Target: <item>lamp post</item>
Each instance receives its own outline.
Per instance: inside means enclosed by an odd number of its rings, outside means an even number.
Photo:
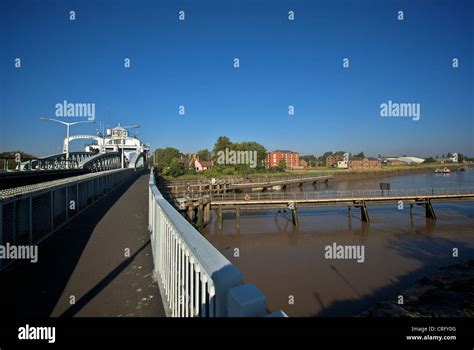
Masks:
[[[69,168],[69,162],[68,164],[69,158],[69,142],[70,130],[70,126],[82,123],[95,123],[95,121],[90,120],[84,121],[70,122],[66,122],[59,120],[46,117],[41,117],[40,120],[57,122],[61,124],[66,125],[67,132],[66,143],[66,168]]]

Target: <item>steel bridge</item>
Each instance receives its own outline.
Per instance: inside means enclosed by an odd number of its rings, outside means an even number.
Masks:
[[[91,172],[104,171],[122,168],[122,156],[120,152],[95,153],[89,152],[69,152],[69,159],[66,159],[66,153],[62,153],[27,161],[21,163],[18,170],[23,171],[52,170],[77,169],[83,169]],[[129,160],[125,162],[124,167],[135,168],[145,167],[145,156],[144,151],[140,153],[132,153]]]

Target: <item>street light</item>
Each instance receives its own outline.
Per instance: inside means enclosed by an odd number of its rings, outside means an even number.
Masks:
[[[69,159],[69,144],[70,126],[77,124],[84,123],[95,123],[95,121],[91,120],[84,121],[70,122],[65,122],[60,120],[54,119],[47,117],[40,117],[40,120],[56,122],[61,124],[66,125],[67,130],[66,147],[66,168],[70,168],[68,163]]]

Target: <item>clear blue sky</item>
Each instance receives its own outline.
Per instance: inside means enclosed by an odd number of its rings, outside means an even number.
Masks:
[[[59,152],[66,130],[58,124],[39,121],[40,116],[53,116],[58,101],[96,103],[96,119],[110,125],[140,123],[139,137],[154,148],[172,146],[186,153],[212,147],[218,136],[225,135],[236,141],[257,141],[269,149],[291,149],[306,154],[320,154],[328,150],[364,151],[370,155],[435,155],[450,152],[462,152],[474,156],[473,65],[473,1],[452,0],[438,1],[403,0],[341,1],[194,1],[48,1],[2,0],[0,4],[0,104],[1,130],[0,151],[21,149],[39,156]],[[387,100],[421,103],[421,119],[417,122],[404,118],[380,118],[379,105]],[[73,133],[95,133],[95,126],[73,126]],[[178,21],[178,10],[186,10],[186,22]],[[288,10],[295,10],[296,21],[287,21]],[[452,57],[459,58],[460,68],[451,69]],[[22,69],[16,69],[13,64],[16,57],[22,58]],[[343,57],[350,58],[350,69],[342,69]],[[398,9],[405,12],[405,20],[401,22],[396,19]],[[131,69],[123,69],[123,59],[131,58]],[[186,116],[178,115],[178,105],[186,106]],[[296,115],[288,116],[288,105],[295,105]],[[76,21],[69,21],[69,10],[76,10]],[[240,58],[241,68],[233,69],[234,57]]]

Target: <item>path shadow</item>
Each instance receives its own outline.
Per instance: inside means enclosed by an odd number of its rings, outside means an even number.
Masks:
[[[50,317],[68,282],[96,226],[107,213],[122,196],[141,176],[134,176],[104,197],[100,199],[39,245],[38,258],[38,263],[20,262],[10,266],[5,272],[5,277],[12,283],[7,286],[7,292],[14,296],[14,301],[17,319],[42,319]],[[110,279],[101,283],[110,283]]]
[[[142,251],[150,244],[150,240],[149,240],[144,244],[131,256],[121,263],[113,270],[92,288],[85,294],[73,305],[60,315],[59,317],[73,317],[86,305],[108,285],[122,272],[127,268],[127,266],[133,262],[136,256]]]

